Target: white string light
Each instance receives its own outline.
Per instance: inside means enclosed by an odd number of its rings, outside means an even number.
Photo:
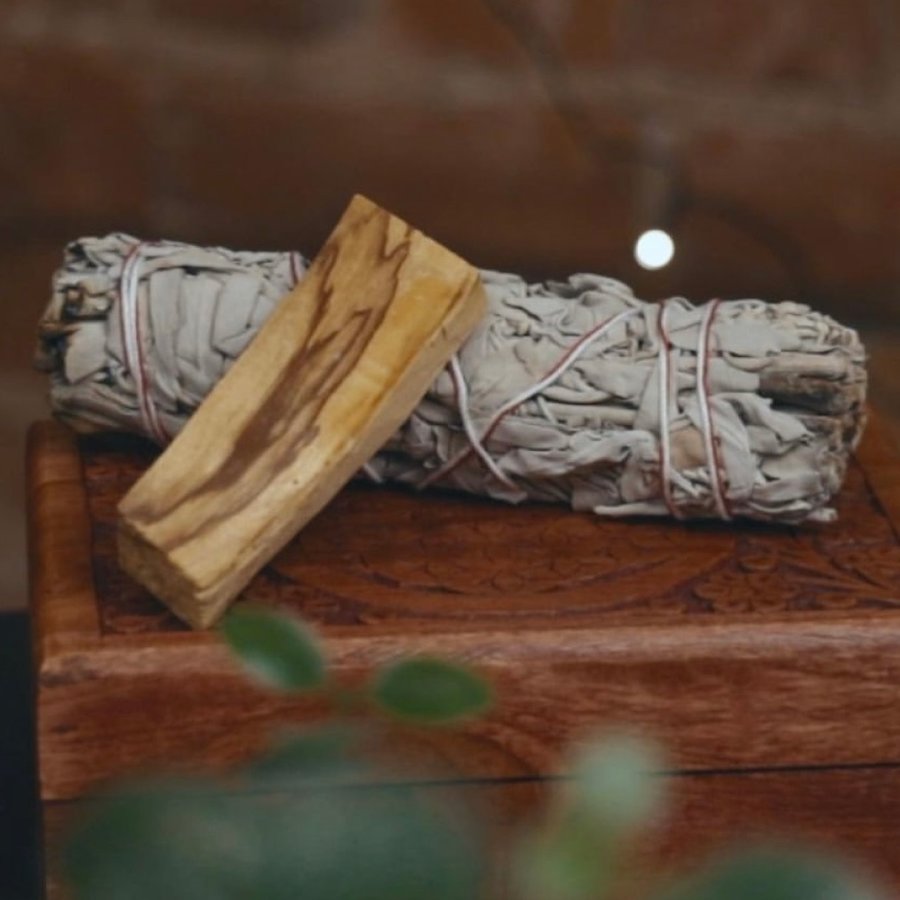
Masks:
[[[672,261],[675,251],[675,244],[669,233],[661,229],[651,229],[642,233],[635,243],[634,252],[635,259],[641,267],[647,270],[657,270],[665,267]]]

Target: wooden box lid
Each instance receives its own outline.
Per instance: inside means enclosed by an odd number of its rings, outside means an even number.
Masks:
[[[421,751],[451,764],[466,778],[505,778],[556,773],[561,749],[587,730],[621,723],[645,729],[667,743],[685,771],[896,763],[900,754],[900,539],[900,463],[876,419],[871,425],[839,501],[840,520],[835,525],[794,528],[643,521],[617,522],[543,506],[510,507],[466,497],[350,486],[257,577],[243,595],[252,602],[290,607],[318,625],[334,665],[348,678],[361,677],[377,663],[417,651],[467,660],[491,677],[499,697],[494,713],[459,732],[431,732],[415,736]],[[114,539],[115,505],[154,456],[150,446],[126,437],[79,438],[58,423],[34,425],[28,451],[32,603],[38,675],[38,729],[42,796],[46,800],[75,798],[101,780],[160,762],[232,763],[259,748],[276,724],[317,715],[315,702],[274,696],[247,683],[214,634],[190,632],[116,567]]]

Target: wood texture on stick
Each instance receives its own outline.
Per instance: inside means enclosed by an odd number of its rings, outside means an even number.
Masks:
[[[300,285],[284,299],[262,330],[173,443],[120,504],[119,549],[120,565],[194,627],[210,626],[262,565],[320,510],[408,417],[435,377],[484,314],[485,300],[477,271],[460,258],[364,198],[355,197]]]

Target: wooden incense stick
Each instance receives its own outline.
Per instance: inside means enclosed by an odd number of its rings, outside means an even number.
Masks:
[[[485,313],[485,299],[477,271],[460,258],[364,198],[355,197],[302,282],[281,303],[253,341],[170,446],[120,503],[119,556],[122,567],[194,627],[210,626],[259,569],[322,508],[408,417],[444,365]]]

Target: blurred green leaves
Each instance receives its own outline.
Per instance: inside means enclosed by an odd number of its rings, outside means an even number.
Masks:
[[[771,845],[742,850],[718,859],[696,875],[661,892],[653,900],[779,900],[883,900],[883,895],[877,893],[851,870],[820,853],[783,846]]]
[[[94,801],[65,848],[61,864],[74,900],[153,900],[187,897],[197,900],[219,900],[226,897],[253,897],[254,881],[263,854],[259,839],[240,811],[240,799],[228,795],[210,780],[156,779],[133,784]]]
[[[246,780],[257,787],[287,789],[310,783],[325,784],[345,783],[355,779],[359,781],[367,768],[358,749],[363,730],[345,721],[335,721],[313,728],[285,733],[278,737],[264,754],[249,763],[243,771]]]
[[[148,782],[98,801],[67,847],[63,866],[74,900],[297,900],[470,900],[478,896],[482,875],[481,851],[463,823],[413,789],[383,786],[357,789],[313,787],[292,793],[229,793],[226,785]]]
[[[572,778],[565,791],[569,813],[607,842],[626,840],[651,823],[660,815],[665,803],[665,786],[660,774],[664,768],[664,759],[655,744],[628,734],[610,734],[584,744],[573,754],[569,768]]]
[[[479,896],[482,875],[482,851],[465,824],[434,803],[422,789],[393,786],[376,786],[364,788],[317,791],[305,796],[301,802],[284,805],[267,818],[264,834],[270,863],[258,896],[267,900],[424,900],[473,900]]]
[[[235,608],[224,618],[221,628],[224,639],[247,672],[271,688],[288,692],[298,692],[330,689],[329,695],[336,707],[364,706],[367,700],[373,701],[376,707],[396,717],[421,725],[441,725],[454,724],[484,712],[491,704],[491,690],[486,681],[467,668],[444,660],[430,657],[414,657],[400,660],[376,672],[367,688],[361,691],[330,686],[327,679],[324,655],[314,634],[300,620],[268,610],[244,606]]]
[[[472,900],[484,896],[489,868],[473,822],[436,803],[428,787],[388,784],[365,754],[367,728],[360,722],[339,719],[284,735],[267,753],[230,774],[228,779],[148,779],[97,799],[67,844],[61,861],[74,900]],[[519,900],[600,900],[625,896],[650,900],[878,900],[878,896],[847,870],[825,857],[786,847],[757,847],[720,857],[690,877],[650,889],[652,873],[627,869],[630,847],[658,818],[665,805],[662,757],[654,745],[629,736],[613,735],[581,745],[568,762],[570,777],[556,787],[546,821],[501,851],[512,862],[510,897]],[[383,667],[363,688],[342,686],[327,676],[324,656],[314,635],[298,620],[272,612],[245,607],[232,610],[222,625],[222,635],[246,670],[271,688],[289,692],[317,691],[337,710],[374,708],[412,723],[440,726],[462,721],[487,709],[492,701],[490,686],[466,667],[431,657],[412,657]]]
[[[486,682],[466,668],[430,657],[419,657],[400,661],[378,673],[373,688],[373,694],[378,704],[385,710],[398,717],[421,724],[434,725],[453,724],[484,712],[491,704],[491,692]]]
[[[310,630],[297,619],[262,609],[247,607],[240,607],[231,611],[222,622],[221,631],[225,641],[249,673],[273,689],[290,692],[317,689],[325,683],[325,661],[317,641]]]
[[[653,745],[629,736],[612,735],[607,738],[586,743],[573,756],[568,767],[573,776],[557,793],[556,802],[550,813],[549,825],[528,837],[518,859],[517,878],[522,896],[531,900],[596,900],[614,889],[620,876],[620,864],[626,844],[657,817],[663,803],[663,785],[657,774],[662,767],[661,758]]]

